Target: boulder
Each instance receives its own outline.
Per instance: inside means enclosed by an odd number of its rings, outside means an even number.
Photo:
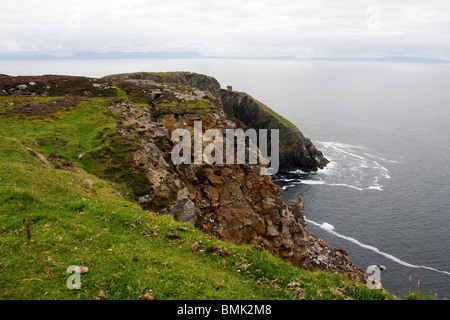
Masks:
[[[172,206],[170,210],[170,214],[173,215],[176,220],[182,222],[186,222],[190,223],[194,225],[197,219],[195,208],[194,204],[189,197],[188,187],[185,188],[177,192],[177,200],[176,204]]]

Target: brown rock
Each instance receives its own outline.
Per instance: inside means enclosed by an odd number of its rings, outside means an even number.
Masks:
[[[216,187],[220,188],[223,187],[223,180],[221,176],[216,175],[213,173],[208,175],[207,174],[207,179]]]
[[[321,242],[306,231],[305,226],[303,199],[298,197],[284,204],[281,198],[281,190],[268,177],[260,175],[261,165],[218,165],[198,164],[174,166],[170,161],[170,154],[173,144],[170,140],[170,133],[177,128],[186,128],[193,134],[194,121],[201,120],[205,129],[214,127],[224,131],[230,124],[238,127],[243,124],[226,118],[221,109],[212,109],[205,115],[189,114],[184,106],[180,105],[184,111],[180,115],[175,112],[163,114],[155,122],[148,110],[129,103],[121,102],[107,108],[120,117],[119,132],[125,140],[135,142],[139,146],[133,154],[134,167],[129,169],[141,174],[150,191],[139,198],[139,204],[145,209],[167,214],[172,214],[176,220],[183,221],[187,220],[215,237],[237,244],[251,244],[277,255],[296,266],[312,270],[323,270],[329,272],[346,272],[356,279],[363,279],[364,272],[356,268],[349,262],[346,254]],[[169,232],[166,237],[170,239],[180,239],[178,235]],[[181,94],[167,86],[166,90],[176,96]],[[198,244],[190,246],[194,252],[198,249]],[[226,255],[225,251],[218,250],[218,254]],[[157,100],[149,104],[158,105]],[[154,100],[160,95],[152,95]]]
[[[217,188],[213,186],[205,186],[205,193],[209,200],[213,202],[217,202],[218,201],[220,196],[219,192]]]

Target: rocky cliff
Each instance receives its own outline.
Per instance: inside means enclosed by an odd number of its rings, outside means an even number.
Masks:
[[[262,103],[253,98],[246,93],[236,92],[221,89],[219,82],[212,77],[195,73],[181,72],[155,73],[143,72],[112,75],[102,78],[105,80],[144,80],[172,84],[190,86],[209,93],[218,98],[227,117],[237,119],[243,123],[249,128],[257,129],[271,128],[275,128],[279,129],[280,155],[279,162],[279,167],[280,171],[291,171],[299,169],[306,172],[315,171],[324,167],[329,162],[320,151],[316,149],[310,139],[306,138],[298,128],[290,122]]]
[[[310,139],[304,137],[301,131],[290,122],[262,103],[245,93],[221,90],[221,100],[224,110],[229,117],[233,117],[238,119],[247,125],[247,127],[256,129],[273,128],[279,129],[280,165],[280,171],[291,171],[299,169],[306,172],[313,171],[324,168],[329,161],[323,155],[320,151],[316,149]]]
[[[229,98],[216,95],[214,81],[207,84],[206,77],[174,74],[169,80],[182,79],[178,84],[156,83],[147,73],[144,80],[137,76],[110,76],[100,80],[78,77],[0,77],[0,90],[6,95],[47,96],[50,92],[65,97],[39,103],[31,103],[24,105],[15,105],[5,111],[5,116],[28,116],[30,112],[37,114],[49,105],[54,107],[47,112],[57,112],[59,103],[65,102],[60,108],[74,107],[86,98],[96,97],[97,100],[88,100],[84,105],[87,109],[90,103],[100,100],[104,105],[104,116],[115,120],[115,126],[97,132],[95,138],[100,140],[102,144],[83,147],[85,151],[67,161],[79,161],[86,170],[95,175],[127,186],[130,194],[144,209],[163,214],[172,215],[176,220],[188,222],[209,234],[235,244],[249,244],[268,251],[295,265],[312,271],[321,270],[333,273],[342,272],[357,280],[364,281],[366,277],[364,272],[353,265],[344,251],[332,248],[306,231],[301,197],[284,204],[281,198],[281,189],[272,182],[269,176],[260,175],[261,165],[206,164],[174,165],[169,155],[174,145],[170,138],[175,129],[186,128],[193,135],[195,121],[202,121],[202,132],[213,127],[223,132],[227,129],[245,126],[240,120],[226,118],[221,100],[233,101],[235,95]],[[78,101],[66,102],[69,97],[78,97]],[[188,78],[195,87],[184,85]],[[209,88],[201,91],[198,82]],[[265,122],[268,126],[277,125],[271,122]],[[44,140],[35,141],[36,145]]]

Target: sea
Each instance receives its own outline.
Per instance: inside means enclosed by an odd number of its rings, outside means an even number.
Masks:
[[[283,198],[287,200],[300,195],[304,198],[307,229],[331,245],[345,250],[354,264],[371,274],[370,266],[379,265],[384,267],[379,276],[384,289],[400,297],[416,290],[450,299],[450,63],[373,62],[242,59],[129,59],[125,60],[76,60],[0,61],[0,73],[11,75],[61,74],[100,77],[110,74],[136,72],[190,71],[214,76],[225,87],[230,84],[234,90],[246,92],[267,105],[297,126],[330,161],[326,168],[312,174],[299,171],[273,176],[273,180],[283,188]]]

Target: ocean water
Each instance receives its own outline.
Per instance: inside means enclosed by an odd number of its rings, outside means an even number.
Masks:
[[[366,62],[343,62],[272,60],[225,60],[217,59],[153,60],[50,61],[0,61],[0,73],[14,75],[67,74],[99,77],[108,74],[139,71],[191,71],[214,76],[223,86],[232,85],[234,90],[244,91],[266,104],[298,126],[331,161],[327,168],[316,173],[295,172],[274,177],[275,182],[284,188],[283,196],[286,201],[300,194],[304,197],[308,230],[336,247],[345,249],[354,263],[365,271],[370,265],[384,265],[385,269],[381,274],[381,282],[387,290],[400,296],[418,287],[425,293],[434,292],[441,298],[450,296],[450,91],[450,64]]]

